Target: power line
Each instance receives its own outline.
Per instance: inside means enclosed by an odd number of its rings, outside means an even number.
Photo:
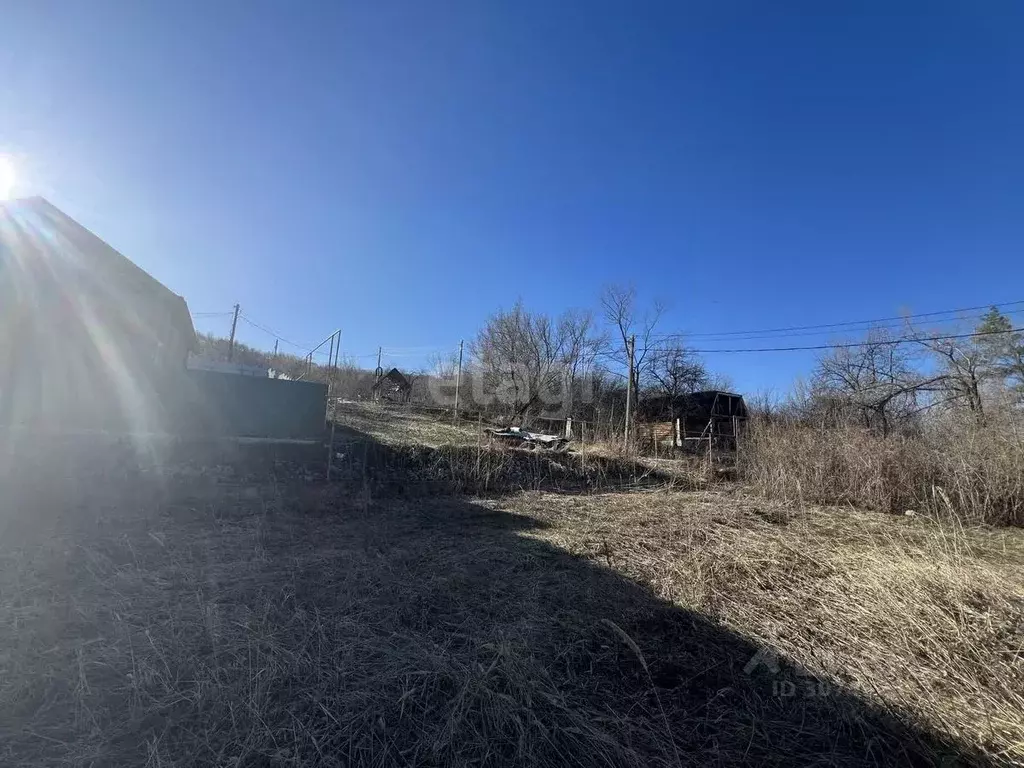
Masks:
[[[283,337],[271,329],[264,326],[252,320],[243,314],[239,314],[240,318],[250,325],[274,337],[280,341],[295,347],[304,351],[309,352],[312,347],[291,341]]]
[[[697,348],[686,350],[698,354],[731,353],[784,352],[797,351],[813,351],[863,347],[868,346],[895,346],[903,344],[936,341],[954,340],[1024,332],[1019,329],[930,336],[873,341],[805,346],[762,348],[705,349]],[[650,347],[647,349],[663,351],[667,348]]]
[[[1019,333],[1024,333],[1022,329],[1008,329],[1006,330],[936,335],[872,341],[781,347],[731,348],[687,348],[687,352],[698,354],[721,354],[775,352],[815,351],[856,348],[868,346],[896,346],[904,344],[954,340]],[[596,356],[608,358],[617,358],[620,353],[606,352],[598,352]],[[350,359],[375,357],[377,353],[368,353],[360,355],[347,355]],[[649,351],[666,351],[672,349],[668,347],[650,346]],[[385,357],[389,354],[385,351]]]
[[[655,339],[665,339],[685,337],[690,338],[743,336],[754,334],[766,334],[783,333],[793,331],[803,331],[848,328],[852,326],[876,326],[880,323],[899,321],[968,312],[973,312],[988,309],[1024,305],[1024,300],[1017,301],[983,305],[930,312],[887,317],[870,320],[847,321],[834,323],[740,331],[695,333],[689,334],[683,333],[659,334],[651,337]],[[948,320],[955,320],[960,318],[948,318]],[[1018,312],[1023,310],[1014,310]]]
[[[783,334],[779,336],[766,336],[760,338],[782,338],[817,335],[826,329],[871,330],[875,328],[898,327],[910,320],[975,311],[1024,305],[1024,300],[867,320],[742,331],[691,334],[679,333],[655,335],[651,338],[659,340],[702,338],[709,341],[724,337],[732,337],[741,340],[758,340],[750,334]],[[857,348],[874,345],[891,346],[913,343],[956,340],[1023,332],[1019,328],[999,331],[947,334],[873,341],[776,347],[724,348],[688,348],[687,351],[696,354],[728,354],[774,352],[814,351]],[[448,346],[400,347],[382,350],[386,357],[415,357],[449,350]],[[310,346],[291,341],[269,328],[240,313],[239,317],[248,324],[287,344],[311,354],[323,356],[328,353],[312,351]],[[196,317],[229,316],[232,312],[191,313]],[[347,359],[363,359],[375,357],[378,353],[342,355]],[[974,317],[953,317],[940,319],[935,322],[948,322],[985,317],[979,314]],[[646,349],[653,351],[667,351],[670,347],[652,345]],[[602,352],[597,355],[608,358],[616,357],[615,353]],[[1004,312],[1008,314],[1024,313],[1023,308]],[[879,325],[899,321],[897,325]],[[819,333],[799,333],[805,331],[816,331]],[[854,326],[869,326],[860,329]]]
[[[764,335],[740,335],[740,331],[733,334],[726,332],[718,334],[709,333],[696,335],[704,342],[723,341],[749,341],[821,336],[828,331],[811,331],[805,332]],[[867,325],[861,327],[853,327],[841,329],[847,333],[900,328],[905,327],[905,322]],[[931,322],[937,324],[955,323],[985,318],[984,314],[936,319]],[[680,333],[678,334],[666,334],[659,340],[680,339],[689,339],[695,336],[688,334]],[[1024,309],[1003,311],[1003,315],[1011,315],[1024,314]]]
[[[952,340],[1017,333],[1024,333],[1021,329],[1007,329],[1007,330],[928,336],[872,341],[785,347],[733,348],[710,349],[704,348],[686,348],[687,353],[701,354],[812,351],[828,350],[869,346],[895,346],[903,344],[936,341]],[[617,358],[622,353],[598,352],[598,356],[610,358]],[[669,347],[652,347],[646,348],[650,351],[672,351]]]

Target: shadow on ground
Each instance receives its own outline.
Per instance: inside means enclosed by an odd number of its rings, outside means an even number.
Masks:
[[[902,713],[883,711],[840,686],[806,676],[782,658],[697,614],[679,609],[599,564],[574,557],[530,535],[540,523],[530,517],[500,512],[457,496],[414,497],[393,492],[401,473],[382,484],[350,457],[340,482],[309,481],[321,456],[261,459],[248,471],[242,454],[208,472],[165,464],[139,469],[124,455],[112,471],[92,450],[89,456],[7,474],[0,543],[0,758],[6,764],[60,765],[261,766],[443,765],[648,766],[705,765],[921,765],[983,762],[971,749],[913,727]],[[348,434],[349,456],[372,455],[396,473],[406,460],[360,434]]]

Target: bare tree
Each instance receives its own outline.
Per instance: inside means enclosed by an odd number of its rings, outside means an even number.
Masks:
[[[615,340],[608,355],[622,364],[622,368],[628,368],[628,342],[631,336],[636,336],[633,373],[634,381],[634,391],[639,391],[640,379],[639,372],[648,369],[648,359],[655,347],[655,331],[665,311],[664,305],[656,300],[648,311],[642,312],[638,309],[635,288],[618,285],[612,285],[605,288],[601,296],[601,306],[606,320],[611,327]]]
[[[710,390],[717,390],[727,392],[736,392],[734,380],[727,374],[719,372],[709,372],[707,381],[704,386]]]
[[[565,378],[565,387],[566,399],[564,406],[566,417],[572,417],[578,400],[577,389],[586,380],[586,375],[593,367],[596,357],[606,345],[606,337],[597,334],[593,317],[590,312],[571,310],[563,315],[559,322],[561,335],[564,341],[564,347],[562,365]]]
[[[640,377],[647,381],[648,389],[654,394],[673,397],[694,392],[708,387],[710,377],[703,363],[691,350],[680,344],[653,348],[646,357]]]
[[[779,420],[783,414],[784,403],[778,392],[773,388],[764,388],[745,398],[746,403],[750,416],[765,423],[773,423]]]
[[[429,356],[427,362],[427,373],[439,379],[446,380],[454,379],[458,369],[458,352],[453,350],[449,352],[434,353]]]
[[[909,357],[898,342],[882,329],[874,329],[868,333],[864,342],[854,347],[836,345],[830,353],[819,357],[812,384],[814,395],[812,405],[830,419],[845,419],[852,415],[861,420],[866,427],[879,429],[883,434],[887,434],[895,421],[908,416],[916,410],[916,394],[926,384],[912,367]]]
[[[511,419],[521,418],[526,424],[560,388],[566,351],[565,325],[543,314],[531,314],[518,301],[510,311],[500,311],[493,315],[470,346],[471,354],[483,377],[484,384],[501,404],[509,407]]]
[[[911,328],[908,333],[930,356],[937,364],[939,373],[918,386],[921,391],[929,390],[941,393],[939,402],[966,407],[980,421],[984,420],[984,408],[981,394],[983,382],[988,375],[988,360],[985,350],[970,339],[952,339],[936,338],[941,333],[916,331]]]

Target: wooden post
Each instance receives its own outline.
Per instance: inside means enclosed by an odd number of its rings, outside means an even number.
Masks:
[[[381,400],[380,391],[380,383],[383,375],[383,371],[381,365],[382,351],[382,347],[378,347],[377,364],[375,371],[375,381],[372,398],[375,402],[379,402]]]
[[[336,410],[332,405],[332,394],[336,397],[336,389],[335,385],[337,368],[337,356],[340,351],[340,329],[331,336],[331,351],[329,358],[328,373],[329,377],[328,386],[328,413],[330,417],[330,432],[327,468],[327,481],[331,482],[334,456],[334,447],[336,420]],[[335,349],[335,339],[337,335],[337,349]]]
[[[714,429],[714,420],[713,415],[708,425],[708,467],[709,477],[711,476],[712,466],[712,448]]]
[[[460,393],[462,365],[463,361],[463,351],[464,341],[460,340],[459,354],[457,374],[455,394],[455,399],[453,419],[453,423],[456,423],[458,419]]]
[[[483,441],[482,418],[482,411],[478,415],[478,444],[476,468],[476,473],[477,481],[479,482],[481,468],[481,464]]]
[[[584,476],[586,473],[586,452],[585,429],[586,422],[581,420],[580,427],[580,445],[581,465]]]
[[[229,362],[233,360],[233,355],[237,322],[240,309],[240,305],[236,303],[233,309],[233,317],[229,341],[228,360]]]
[[[626,401],[626,408],[624,426],[624,441],[627,447],[630,439],[630,432],[631,422],[634,379],[634,367],[635,335],[630,337],[627,343],[628,363],[628,375]]]

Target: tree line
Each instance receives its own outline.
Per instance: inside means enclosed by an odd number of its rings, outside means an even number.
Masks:
[[[634,287],[609,285],[602,293],[596,309],[571,309],[557,315],[531,311],[520,301],[491,315],[470,342],[462,371],[459,405],[486,413],[499,421],[528,425],[543,418],[560,419],[570,417],[612,434],[620,431],[626,416],[626,393],[632,377],[633,406],[643,399],[669,398],[705,389],[729,387],[727,378],[711,374],[702,359],[677,338],[663,332],[665,306],[657,301],[642,307]],[[457,353],[436,356],[429,370],[435,396],[440,391],[446,401],[457,373]],[[634,346],[631,366],[629,347]]]
[[[993,306],[973,327],[965,326],[958,332],[917,327],[908,321],[898,336],[883,328],[870,329],[856,347],[839,345],[820,355],[810,379],[798,382],[790,396],[777,408],[766,398],[758,403],[767,414],[784,411],[800,419],[826,425],[857,424],[886,436],[894,430],[915,431],[929,418],[944,414],[963,414],[982,426],[995,413],[1015,412],[1024,401],[1024,332],[1016,330],[1009,318]]]
[[[664,402],[695,391],[732,388],[727,377],[712,372],[682,336],[665,330],[665,305],[656,301],[642,305],[633,287],[617,285],[604,288],[594,309],[572,309],[556,315],[530,310],[520,301],[491,315],[468,344],[459,376],[458,351],[434,356],[422,370],[402,372],[412,381],[412,401],[453,408],[457,378],[460,411],[483,414],[496,421],[528,425],[545,418],[586,421],[611,436],[620,432],[626,416],[626,392],[632,378],[632,405]],[[860,338],[838,342],[817,357],[813,370],[782,398],[765,392],[748,396],[749,405],[770,419],[781,415],[819,424],[856,424],[885,435],[895,430],[914,430],[935,413],[964,413],[982,424],[994,409],[1019,408],[1024,398],[1024,331],[1017,331],[1007,316],[994,307],[976,325],[960,329],[975,336],[947,338],[955,333],[919,327],[909,322],[896,333],[884,327],[870,329]],[[333,382],[335,396],[357,399],[371,398],[375,374],[343,358],[336,371],[291,354],[271,354],[236,342],[233,360],[272,368],[294,378]],[[200,354],[217,359],[227,359],[227,340],[200,334]]]

